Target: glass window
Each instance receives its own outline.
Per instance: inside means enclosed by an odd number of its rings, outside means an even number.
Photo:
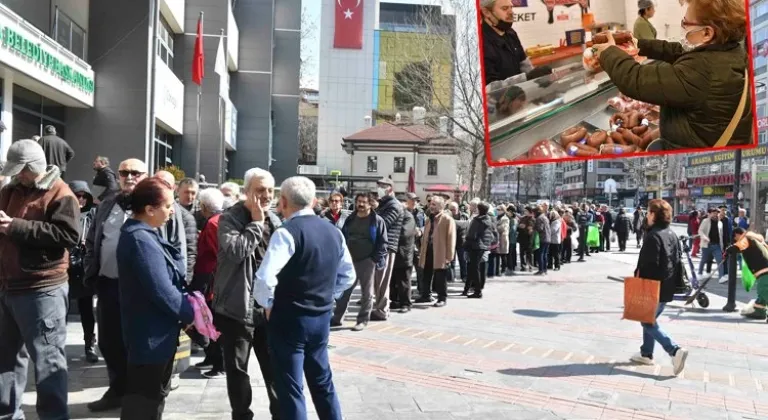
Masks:
[[[377,157],[375,156],[368,156],[367,159],[367,172],[369,173],[376,172],[378,171],[377,164]]]
[[[169,68],[173,69],[174,47],[174,34],[165,20],[161,17],[159,26],[158,27],[158,56]]]
[[[85,60],[85,53],[86,35],[85,30],[72,21],[73,20],[57,8],[56,12],[54,33],[55,39],[60,45],[69,50],[78,57]]]
[[[766,144],[768,141],[768,133],[764,131],[763,131],[758,134],[759,144]]]
[[[427,175],[430,176],[437,176],[438,174],[438,164],[437,159],[428,159],[427,164]]]
[[[758,117],[766,117],[766,105],[764,104],[757,106],[758,110]]]
[[[405,173],[405,165],[406,167],[405,161],[405,157],[395,157],[394,160],[394,172],[397,173]]]

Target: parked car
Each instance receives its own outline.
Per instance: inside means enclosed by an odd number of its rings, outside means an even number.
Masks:
[[[678,223],[689,223],[690,213],[684,212],[680,213],[673,217],[673,222]]]

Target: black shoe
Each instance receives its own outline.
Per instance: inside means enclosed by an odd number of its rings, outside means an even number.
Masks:
[[[217,369],[218,370],[211,370],[207,372],[202,373],[203,376],[209,379],[219,379],[224,378],[226,377],[226,373],[222,371]]]
[[[469,292],[468,290],[464,290],[461,294],[461,296],[468,296]]]
[[[447,302],[445,301],[437,301],[434,305],[434,307],[442,307],[446,306]]]
[[[547,273],[543,271],[539,271],[533,274],[536,276],[539,276],[544,275]]]
[[[212,362],[208,361],[208,360],[207,356],[203,361],[194,365],[194,368],[199,370],[204,371],[212,369],[213,365]]]
[[[120,409],[122,406],[122,398],[109,395],[105,394],[101,399],[91,403],[87,404],[87,408],[92,412],[102,412],[116,410]]]
[[[343,322],[338,320],[332,319],[330,325],[332,327],[341,327],[343,324]]]
[[[482,293],[473,293],[473,294],[468,296],[468,298],[473,299],[482,299]]]
[[[419,298],[414,302],[419,303],[432,303],[432,298],[428,296],[424,296],[426,297],[421,297]]]
[[[576,261],[578,262],[585,262],[585,259],[581,258]]]
[[[84,345],[85,359],[88,363],[94,364],[99,362],[99,358],[96,352],[95,347],[95,340],[86,340]]]
[[[408,306],[404,306],[400,307],[399,312],[399,313],[403,314],[407,313],[411,311],[411,307],[409,304]]]
[[[390,302],[390,306],[389,304],[390,310],[395,310],[400,308],[401,306],[399,302]]]

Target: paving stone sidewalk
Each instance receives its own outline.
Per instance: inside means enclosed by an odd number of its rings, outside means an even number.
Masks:
[[[330,354],[337,388],[346,419],[586,419],[768,419],[768,334],[767,324],[720,311],[725,302],[726,286],[712,282],[709,288],[710,308],[685,308],[679,303],[671,304],[659,321],[674,339],[691,350],[685,375],[672,377],[670,358],[657,348],[657,366],[636,366],[627,360],[639,347],[642,331],[637,323],[621,320],[623,294],[622,283],[608,278],[630,275],[634,268],[638,252],[632,240],[626,253],[610,252],[595,254],[585,263],[571,263],[545,277],[522,275],[489,279],[482,301],[459,297],[462,283],[452,283],[448,307],[436,308],[418,304],[409,314],[394,313],[389,321],[372,323],[364,332],[351,332],[356,307],[345,326],[332,331]],[[165,419],[230,419],[225,379],[207,380],[192,369],[183,375],[180,388],[172,392],[167,402]],[[97,417],[88,412],[84,404],[99,398],[106,388],[106,373],[103,364],[85,366],[82,361],[81,329],[77,321],[68,327],[71,418],[119,418],[116,412]],[[254,356],[250,368],[254,390],[253,408],[256,419],[268,419],[267,398]],[[24,400],[29,419],[34,419],[34,386],[29,386]],[[738,299],[745,302],[754,297],[740,289]]]

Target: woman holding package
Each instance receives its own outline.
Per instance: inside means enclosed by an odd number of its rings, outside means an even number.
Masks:
[[[678,271],[683,268],[680,260],[679,243],[677,235],[670,229],[672,218],[672,208],[666,201],[659,199],[649,201],[646,219],[647,229],[638,260],[635,276],[642,279],[657,281],[661,282],[658,306],[655,314],[657,319],[663,312],[667,303],[672,301],[675,293],[678,277],[683,274]],[[643,341],[639,353],[630,358],[634,363],[649,365],[654,365],[654,348],[657,341],[672,359],[674,375],[677,375],[683,371],[688,354],[688,350],[682,348],[662,329],[657,320],[655,324],[641,323],[643,330]]]
[[[134,216],[122,226],[117,249],[117,257],[123,333],[128,357],[128,375],[121,415],[121,420],[161,419],[166,397],[169,393],[175,355],[182,326],[191,324],[194,319],[194,309],[182,291],[186,269],[183,257],[179,251],[160,236],[157,230],[165,224],[174,212],[174,200],[172,188],[160,178],[148,178],[138,184],[131,196],[130,206]]]
[[[655,61],[642,65],[637,63],[634,58],[616,46],[613,37],[609,32],[607,43],[595,45],[593,51],[603,68],[620,92],[633,99],[660,106],[660,140],[650,144],[649,151],[697,148],[707,148],[751,144],[753,140],[752,114],[748,72],[748,55],[743,44],[747,30],[744,0],[683,0],[688,6],[681,24],[681,42],[644,39],[632,39],[639,50],[638,55]]]

